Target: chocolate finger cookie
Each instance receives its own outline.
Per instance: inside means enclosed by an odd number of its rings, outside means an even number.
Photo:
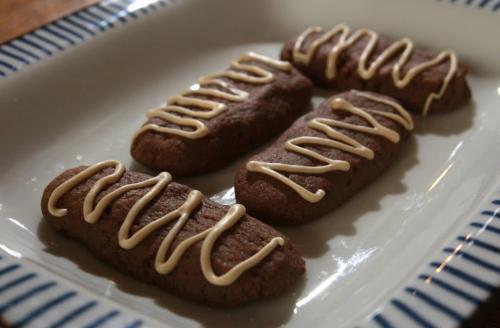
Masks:
[[[402,150],[404,143],[413,127],[413,122],[409,113],[394,99],[373,93],[352,90],[338,95],[326,100],[313,111],[301,117],[267,149],[251,158],[248,162],[239,168],[235,178],[236,201],[245,205],[250,212],[265,221],[283,224],[299,224],[318,218],[339,205],[384,172]]]
[[[453,110],[468,100],[471,95],[466,79],[467,67],[459,62],[455,53],[451,49],[437,53],[432,51],[416,48],[412,40],[405,38],[397,40],[378,35],[375,31],[363,28],[352,32],[347,25],[340,24],[327,32],[319,27],[308,28],[297,38],[284,44],[281,54],[281,58],[290,62],[318,85],[323,87],[344,90],[356,89],[372,91],[397,98],[405,108],[425,115],[430,112],[441,112]]]
[[[306,109],[312,95],[312,83],[289,63],[272,59],[255,53],[244,54],[224,72],[201,78],[198,83],[180,95],[170,98],[167,105],[149,111],[147,115],[149,119],[135,134],[131,148],[131,155],[139,162],[153,169],[168,171],[175,175],[191,175],[215,170],[227,164],[238,156],[262,143],[288,127]]]
[[[41,203],[43,215],[52,226],[85,245],[94,255],[117,269],[142,281],[156,285],[184,298],[203,303],[225,306],[237,305],[278,295],[291,286],[305,271],[303,259],[287,238],[272,228],[245,214],[243,205],[223,206],[209,200],[198,191],[171,181],[170,174],[163,172],[155,177],[125,170],[121,162],[110,160],[93,165],[74,168],[66,171],[52,181],[45,189]]]

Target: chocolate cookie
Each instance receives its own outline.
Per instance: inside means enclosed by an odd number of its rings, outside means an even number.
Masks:
[[[209,200],[198,191],[171,181],[170,174],[163,172],[155,177],[125,170],[120,162],[110,160],[87,167],[83,166],[67,170],[51,182],[44,192],[41,204],[43,214],[47,221],[58,230],[82,243],[97,257],[121,271],[145,282],[155,284],[184,298],[203,303],[225,306],[231,306],[278,295],[291,286],[305,271],[303,259],[287,238],[272,228],[245,214],[243,205],[223,206]]]
[[[400,152],[413,126],[412,118],[395,99],[371,93],[352,90],[333,97],[325,101],[313,111],[301,117],[268,148],[239,168],[235,178],[235,189],[237,201],[245,205],[249,212],[268,222],[284,224],[299,224],[318,218],[339,205],[384,172]]]
[[[284,44],[281,54],[281,58],[290,62],[320,86],[337,90],[346,90],[355,89],[372,91],[391,96],[399,100],[405,108],[425,115],[429,112],[440,112],[449,111],[466,102],[471,96],[469,87],[466,80],[467,67],[458,61],[456,54],[449,50],[436,53],[432,51],[415,48],[413,42],[407,38],[396,40],[383,36],[379,36],[374,30],[362,29],[351,32],[346,25],[341,24],[326,32],[320,27],[309,28],[297,38]]]
[[[178,96],[170,98],[167,105],[150,111],[148,115],[149,119],[135,135],[131,148],[131,154],[139,162],[153,169],[168,171],[175,175],[191,175],[215,170],[227,164],[238,156],[259,145],[286,128],[306,109],[312,95],[312,83],[290,64],[252,53],[244,54],[224,72],[201,78],[198,83]]]

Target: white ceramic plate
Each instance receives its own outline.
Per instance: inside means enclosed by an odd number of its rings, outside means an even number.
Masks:
[[[2,311],[2,303],[16,298],[15,289],[5,291],[5,285],[18,276],[3,270],[19,263],[44,276],[56,277],[60,284],[77,292],[74,302],[82,302],[79,297],[92,298],[120,311],[113,318],[139,318],[144,326],[221,327],[291,326],[350,327],[362,324],[387,327],[434,326],[444,327],[458,325],[500,282],[500,70],[498,32],[500,21],[494,0],[480,8],[458,2],[361,0],[337,1],[212,1],[192,0],[172,5],[130,21],[127,25],[116,28],[0,80],[0,220],[0,245],[4,259],[0,261],[0,315],[14,323],[25,315],[12,306]],[[129,154],[129,144],[132,133],[144,120],[144,110],[163,103],[167,96],[178,93],[202,75],[221,70],[243,51],[254,51],[276,57],[282,42],[311,25],[333,26],[341,21],[356,27],[367,26],[387,35],[412,37],[419,45],[435,49],[452,48],[469,64],[473,101],[467,106],[449,114],[417,118],[415,135],[399,160],[384,176],[340,208],[320,220],[300,227],[284,229],[306,258],[307,272],[304,280],[279,299],[230,310],[204,307],[179,300],[175,297],[122,275],[96,260],[77,244],[60,236],[42,223],[39,202],[45,184],[66,168],[111,158],[119,159],[133,169],[144,170],[133,162]],[[209,195],[220,194],[232,186],[233,171],[244,159],[214,174],[181,180]],[[28,323],[36,327],[51,323],[58,314],[46,311]],[[20,307],[31,311],[51,297],[42,295]],[[119,325],[110,320],[101,322],[114,327]],[[232,200],[229,192],[223,200]]]

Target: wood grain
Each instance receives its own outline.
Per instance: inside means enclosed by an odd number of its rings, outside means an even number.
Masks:
[[[12,39],[43,25],[84,7],[98,2],[100,0],[0,0],[0,44]]]

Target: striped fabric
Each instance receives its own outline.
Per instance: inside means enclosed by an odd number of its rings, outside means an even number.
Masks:
[[[108,0],[79,11],[42,27],[0,46],[0,78],[4,77],[46,57],[51,56],[69,47],[80,43],[108,30],[127,23],[128,21],[138,19],[173,2],[173,0]]]

